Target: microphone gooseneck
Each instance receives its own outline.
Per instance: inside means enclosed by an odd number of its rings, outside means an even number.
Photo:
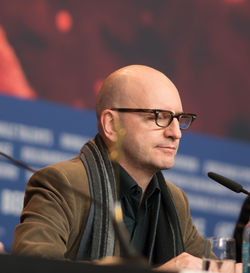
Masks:
[[[208,172],[208,177],[210,177],[210,178],[224,186],[237,193],[239,193],[241,192],[246,194],[250,196],[250,192],[249,192],[243,188],[243,186],[237,182],[234,181],[230,179],[216,173],[212,172]]]
[[[23,162],[20,161],[0,151],[0,156],[1,156],[6,159],[18,166],[25,169],[30,171],[34,173],[35,171],[36,173],[36,169],[33,168],[29,166]]]
[[[120,246],[124,254],[124,258],[132,260],[145,266],[149,266],[148,262],[147,261],[143,256],[139,254],[130,241],[130,237],[126,227],[123,221],[122,209],[121,208],[120,202],[116,201],[114,205],[114,211],[112,219],[114,229],[117,237],[120,243]]]

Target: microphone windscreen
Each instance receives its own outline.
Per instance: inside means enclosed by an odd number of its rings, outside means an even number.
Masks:
[[[238,183],[221,175],[217,174],[213,172],[208,172],[208,176],[212,179],[226,187],[237,193],[240,193],[242,191],[243,187]]]

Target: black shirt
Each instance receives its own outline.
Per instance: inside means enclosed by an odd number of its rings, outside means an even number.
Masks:
[[[151,205],[156,202],[160,194],[160,188],[157,179],[153,177],[148,186],[145,192],[142,202],[140,203],[141,198],[142,194],[142,189],[130,175],[120,166],[120,191],[121,203],[123,214],[124,223],[128,230],[131,236],[131,241],[137,250],[139,252],[145,255],[147,246],[148,233],[150,229],[150,224],[156,224],[151,222],[154,217],[151,215],[157,214],[156,207]]]

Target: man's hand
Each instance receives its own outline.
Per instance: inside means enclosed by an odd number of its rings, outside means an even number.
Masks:
[[[238,273],[242,273],[243,271],[243,264],[241,263],[236,263],[236,268],[235,272]]]
[[[184,269],[201,270],[202,268],[202,259],[196,257],[189,254],[185,252],[181,253],[181,254],[162,265],[154,269],[158,271],[177,270]]]
[[[197,270],[202,270],[202,259],[191,255],[185,252],[181,253],[181,254],[162,265],[156,268],[154,268],[154,270],[161,271],[167,271],[167,270],[171,271],[184,269]],[[236,263],[235,273],[242,273],[242,263]],[[224,272],[228,273],[228,271],[223,271],[223,270],[220,272]],[[210,272],[213,272],[213,269],[211,269]]]

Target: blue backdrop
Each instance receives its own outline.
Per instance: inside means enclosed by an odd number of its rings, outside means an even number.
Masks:
[[[244,198],[244,194],[236,194],[207,178],[207,172],[212,171],[217,172],[241,183],[246,189],[250,190],[250,166],[249,161],[250,145],[219,138],[197,134],[190,131],[184,133],[174,167],[170,170],[164,172],[165,177],[185,191],[188,195],[190,201],[191,211],[194,221],[201,233],[206,236],[217,235],[231,235]],[[12,156],[25,162],[32,167],[37,169],[52,163],[69,159],[75,156],[85,142],[96,134],[96,119],[94,111],[79,111],[75,109],[46,102],[22,100],[1,96],[0,101],[0,151]],[[0,239],[5,245],[8,251],[11,247],[14,229],[19,221],[19,215],[21,211],[25,186],[31,173],[14,165],[0,157]]]

